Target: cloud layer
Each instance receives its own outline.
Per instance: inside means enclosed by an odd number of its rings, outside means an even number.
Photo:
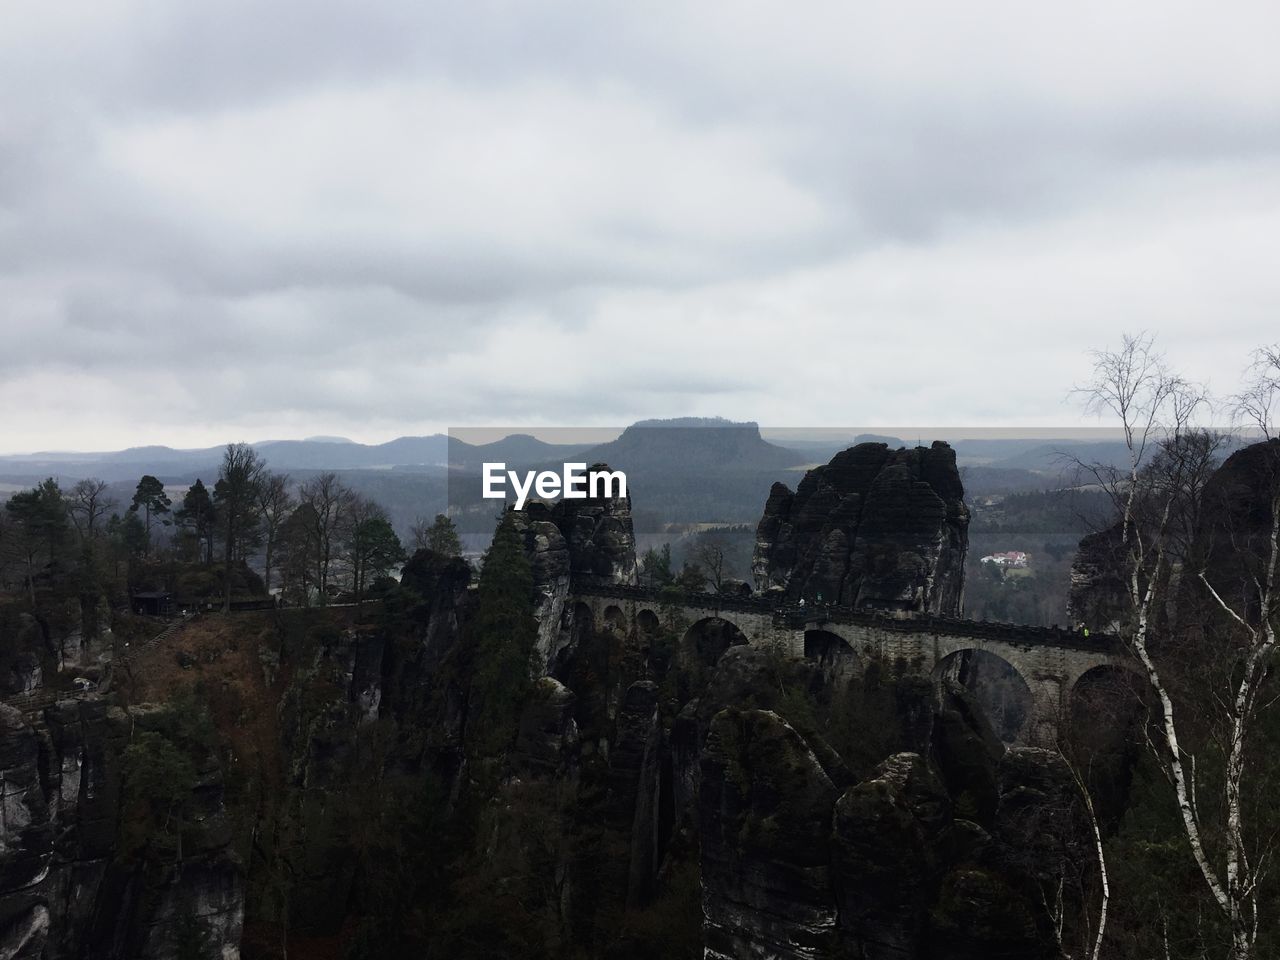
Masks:
[[[1272,262],[1280,219],[1280,14],[1273,5],[1093,4],[1055,9],[1023,4],[567,4],[301,3],[152,4],[108,1],[10,8],[0,38],[0,361],[1,449],[101,448],[153,442],[188,445],[324,433],[374,440],[468,423],[618,423],[644,416],[716,413],[777,424],[1058,424],[1079,419],[1064,394],[1085,372],[1085,351],[1115,342],[1121,330],[1153,329],[1186,372],[1228,390],[1251,347],[1274,338],[1280,280]]]

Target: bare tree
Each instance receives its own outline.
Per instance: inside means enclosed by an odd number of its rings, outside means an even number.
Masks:
[[[74,485],[68,498],[68,513],[77,532],[82,541],[90,541],[96,539],[100,523],[116,505],[116,501],[108,494],[108,486],[105,481],[94,478],[87,478],[79,481]]]
[[[115,503],[109,494],[106,482],[95,478],[87,478],[76,482],[67,498],[67,511],[80,542],[79,578],[83,636],[87,640],[97,639],[101,635],[104,622],[108,619],[100,593],[101,560],[99,551],[100,527]]]
[[[258,508],[261,518],[263,534],[264,566],[264,582],[266,590],[270,595],[273,565],[283,526],[296,504],[290,492],[291,483],[289,475],[266,472],[258,489]]]
[[[429,547],[431,535],[432,521],[422,515],[417,515],[410,526],[410,546],[415,552]]]
[[[339,553],[340,539],[347,513],[353,503],[354,493],[339,481],[334,473],[329,472],[318,476],[301,487],[299,496],[301,505],[307,508],[304,514],[311,526],[310,537],[314,553],[315,579],[321,605],[326,605],[332,566]]]
[[[1257,936],[1259,917],[1258,889],[1273,851],[1269,843],[1261,843],[1246,819],[1245,787],[1251,771],[1246,759],[1256,737],[1261,707],[1274,700],[1274,690],[1263,691],[1270,676],[1276,645],[1276,621],[1280,609],[1280,439],[1269,439],[1252,460],[1256,469],[1253,488],[1242,492],[1249,501],[1243,504],[1221,503],[1217,533],[1226,539],[1221,549],[1202,552],[1193,573],[1223,619],[1212,630],[1224,671],[1226,695],[1219,697],[1225,770],[1223,774],[1225,867],[1223,883],[1231,913],[1233,944],[1237,957],[1246,956]],[[1246,516],[1259,493],[1265,497],[1264,524],[1256,525]]]
[[[1241,391],[1230,398],[1236,422],[1258,429],[1266,440],[1277,436],[1277,418],[1280,414],[1280,370],[1280,343],[1261,347],[1254,351],[1251,365],[1246,372],[1246,382]]]
[[[1200,521],[1200,502],[1221,441],[1192,428],[1193,419],[1206,402],[1205,392],[1173,373],[1155,350],[1151,336],[1125,337],[1119,351],[1094,353],[1094,378],[1080,390],[1089,409],[1115,416],[1121,423],[1129,462],[1125,470],[1096,464],[1091,470],[1114,500],[1118,516],[1118,540],[1129,615],[1121,623],[1121,636],[1143,668],[1159,707],[1159,737],[1153,746],[1174,790],[1183,830],[1201,877],[1230,931],[1232,960],[1248,960],[1257,938],[1260,857],[1248,858],[1241,784],[1249,772],[1244,759],[1266,666],[1275,643],[1271,620],[1277,540],[1277,504],[1272,504],[1272,529],[1266,573],[1258,583],[1265,614],[1253,625],[1219,596],[1217,602],[1244,631],[1243,670],[1234,671],[1234,689],[1228,698],[1203,688],[1194,696],[1200,709],[1216,709],[1231,732],[1222,782],[1214,785],[1225,799],[1225,810],[1217,817],[1199,803],[1197,776],[1206,776],[1182,737],[1172,689],[1153,651],[1153,637],[1159,615],[1170,598],[1170,574],[1191,559],[1188,546]],[[1202,566],[1194,575],[1212,591]]]
[[[724,571],[726,563],[724,546],[721,540],[713,536],[702,536],[699,540],[693,552],[694,562],[705,571],[713,589],[717,593],[721,590],[724,578]]]

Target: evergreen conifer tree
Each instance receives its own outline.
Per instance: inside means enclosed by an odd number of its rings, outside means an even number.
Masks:
[[[512,517],[509,513],[499,524],[480,576],[477,614],[474,629],[476,640],[467,736],[471,752],[479,756],[495,756],[514,739],[521,711],[530,689],[530,660],[537,634],[533,600],[533,571]]]

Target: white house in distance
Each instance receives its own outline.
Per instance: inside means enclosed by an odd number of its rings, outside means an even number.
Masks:
[[[980,563],[992,563],[999,567],[1024,568],[1028,566],[1029,560],[1029,555],[1021,551],[1009,551],[990,554],[981,558]]]

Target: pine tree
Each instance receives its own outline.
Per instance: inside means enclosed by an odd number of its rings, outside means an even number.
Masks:
[[[220,516],[224,539],[224,588],[223,611],[230,611],[233,588],[233,565],[237,559],[242,559],[248,545],[252,543],[259,517],[258,497],[266,465],[248,444],[229,444],[226,449],[219,477],[214,490],[214,497]]]
[[[198,478],[188,490],[176,515],[177,522],[192,532],[195,538],[198,556],[205,564],[211,564],[213,555],[213,542],[217,519],[215,506],[207,488]]]
[[[487,554],[478,587],[478,610],[474,624],[475,658],[471,686],[471,705],[467,727],[467,738],[472,754],[484,757],[496,756],[514,739],[520,714],[530,689],[530,658],[536,641],[537,625],[534,615],[532,568],[511,515],[507,514],[499,525]]]
[[[453,557],[461,556],[462,546],[454,523],[447,515],[437,514],[429,532],[428,547],[434,551],[444,556]]]
[[[25,567],[29,598],[33,608],[36,603],[35,579],[38,566],[42,563],[52,578],[58,574],[69,526],[67,506],[59,486],[51,477],[31,490],[15,493],[6,504],[6,511],[14,522],[18,541],[17,548]]]
[[[150,539],[153,522],[158,518],[163,525],[168,525],[169,521],[163,517],[170,512],[171,500],[165,493],[164,484],[153,475],[144,475],[138,482],[129,512],[136,514],[141,510],[144,515],[144,524],[147,535],[147,552],[149,556]]]

